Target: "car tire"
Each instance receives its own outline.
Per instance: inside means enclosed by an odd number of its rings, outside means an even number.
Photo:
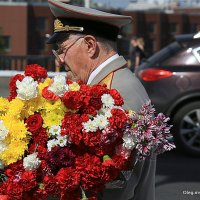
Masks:
[[[200,100],[199,102],[195,101],[197,102],[192,102],[184,106],[177,111],[173,118],[173,129],[174,140],[178,150],[180,150],[185,153],[190,155],[199,156],[200,156]]]

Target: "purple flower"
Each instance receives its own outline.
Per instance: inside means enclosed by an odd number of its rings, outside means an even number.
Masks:
[[[168,116],[167,118],[163,113],[159,113],[156,117],[155,114],[155,110],[152,105],[150,101],[147,101],[137,113],[134,113],[130,116],[131,120],[129,124],[127,124],[126,129],[123,134],[129,134],[135,137],[136,145],[135,150],[136,148],[139,160],[142,160],[149,156],[153,156],[155,154],[159,154],[172,149],[176,147],[175,146],[174,144],[169,142],[169,140],[172,136],[170,133],[170,128],[173,126],[166,124],[169,120]]]

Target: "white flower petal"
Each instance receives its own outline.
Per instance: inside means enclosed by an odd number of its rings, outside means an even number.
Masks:
[[[127,149],[132,150],[136,145],[136,137],[133,136],[133,135],[126,133],[125,135],[124,133],[122,140],[123,138],[123,147],[125,147]]]
[[[67,136],[59,136],[57,137],[58,145],[61,147],[63,147],[67,145],[68,139],[67,141]]]
[[[0,141],[3,141],[6,137],[8,135],[9,131],[5,126],[3,120],[0,120]]]
[[[90,118],[87,122],[83,123],[83,128],[84,128],[86,132],[96,132],[98,128],[97,124],[93,121],[92,121]]]
[[[61,131],[61,127],[57,125],[54,125],[50,127],[49,132],[51,135],[55,136],[60,135]]]
[[[101,100],[102,102],[104,107],[111,108],[113,107],[115,103],[113,97],[109,94],[104,94],[101,96]]]
[[[50,152],[52,148],[58,145],[58,141],[55,139],[51,139],[53,140],[49,140],[47,143],[48,152],[49,150]]]
[[[33,79],[32,77],[27,76],[21,81],[17,80],[16,83],[17,91],[16,89],[17,93],[17,97],[23,100],[29,100],[33,98],[37,97],[38,93],[38,82]]]
[[[106,116],[102,115],[97,115],[95,119],[94,120],[95,125],[96,123],[96,127],[97,125],[100,130],[107,128],[109,124],[109,122]]]
[[[53,80],[54,80],[52,84],[48,89],[50,91],[56,94],[57,96],[62,97],[66,91],[70,90],[69,89],[68,85],[66,83],[66,77],[62,75],[56,75]]]
[[[23,160],[23,164],[24,168],[26,171],[31,170],[35,170],[40,167],[41,162],[37,157],[38,153],[37,152],[32,154],[31,154],[24,158]]]

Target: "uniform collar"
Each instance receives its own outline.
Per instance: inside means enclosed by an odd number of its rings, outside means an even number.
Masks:
[[[105,61],[101,64],[91,73],[87,82],[87,84],[90,84],[100,71],[106,66],[114,60],[120,57],[118,56],[120,55],[116,54],[112,56]]]
[[[112,72],[113,72],[121,68],[126,66],[127,64],[127,63],[123,56],[119,56],[113,60],[105,66],[104,67],[104,68],[99,71],[98,76],[97,74],[91,82],[90,85],[92,85],[97,84],[109,74]]]

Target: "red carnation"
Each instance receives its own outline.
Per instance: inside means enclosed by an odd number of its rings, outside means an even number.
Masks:
[[[88,107],[92,107],[93,111],[95,108],[95,110],[99,110],[102,106],[101,96],[104,94],[108,93],[107,90],[107,88],[103,86],[99,85],[95,85],[91,87],[87,86],[83,86],[85,85],[81,86],[81,91],[84,95],[84,97],[85,101],[84,99],[85,106],[84,108],[87,112],[87,109],[90,110],[92,109],[88,109]],[[94,111],[93,112],[94,114]]]
[[[98,156],[101,157],[106,154],[111,155],[114,153],[115,149],[114,147],[116,146],[112,144],[113,145],[97,145],[90,147],[89,146],[88,152],[89,152]]]
[[[33,138],[34,143],[35,143],[40,146],[46,147],[47,142],[48,138],[48,135],[45,128],[41,127],[38,132],[38,134],[35,134]]]
[[[23,165],[23,161],[21,160],[19,161],[18,161],[15,163],[10,164],[6,169],[4,173],[5,173],[6,176],[10,177],[15,176],[16,173],[20,173],[20,172],[24,171]]]
[[[94,147],[95,146],[99,146],[101,143],[101,134],[102,134],[100,130],[95,131],[97,132],[84,132],[83,135],[83,140],[86,146]]]
[[[52,176],[45,176],[43,180],[43,185],[44,183],[45,191],[49,194],[47,195],[57,194],[59,193],[58,188],[58,186],[54,177]]]
[[[29,154],[31,154],[35,152],[37,149],[38,155],[38,157],[40,160],[45,158],[45,157],[47,153],[47,148],[37,144],[38,143],[31,143],[28,150]]]
[[[83,104],[83,95],[79,92],[81,91],[68,91],[70,92],[65,92],[63,98],[62,96],[62,100],[67,108],[69,109],[76,110],[80,109],[80,108]]]
[[[123,110],[119,109],[112,109],[111,111],[112,117],[109,118],[110,126],[115,129],[120,129],[124,127],[125,123],[126,123],[128,118],[127,117]]]
[[[25,69],[25,73],[24,71],[25,76],[30,76],[35,80],[40,81],[41,79],[45,79],[47,76],[47,70],[39,65],[37,64],[30,64],[32,65],[27,65]]]
[[[37,114],[34,114],[28,117],[25,122],[27,125],[28,131],[30,131],[32,133],[36,133],[41,128],[43,123],[43,119],[42,119],[41,115],[36,113]]]
[[[22,198],[23,189],[19,183],[11,182],[7,185],[7,194],[9,197],[9,199],[21,200]]]
[[[46,99],[51,101],[55,101],[59,99],[59,97],[54,93],[48,90],[48,87],[45,87],[42,91],[42,96]]]
[[[36,175],[35,172],[31,171],[26,171],[22,173],[20,183],[22,184],[24,192],[25,191],[30,191],[36,187],[37,185],[36,179]]]
[[[110,94],[113,98],[115,102],[115,105],[120,106],[122,106],[124,103],[124,101],[122,97],[119,92],[115,89],[111,89],[109,92]]]
[[[0,200],[8,200],[8,195],[0,195]]]
[[[51,176],[53,175],[50,168],[45,160],[41,160],[41,163],[39,167],[36,172],[37,174],[37,179],[38,183],[41,182],[43,182],[43,178],[46,176]]]
[[[90,88],[90,92],[93,97],[98,98],[102,96],[103,94],[107,94],[109,90],[106,88],[106,85],[101,86],[103,85],[94,85]]]
[[[22,81],[24,79],[24,75],[18,74],[14,76],[13,76],[10,81],[9,86],[10,94],[8,98],[9,102],[10,101],[16,97],[17,95],[16,89],[17,90],[16,84],[17,80]]]
[[[63,193],[72,191],[77,189],[78,187],[79,189],[80,181],[80,173],[78,172],[74,169],[70,167],[66,168],[61,168],[59,172],[57,173],[56,177],[55,177],[58,184],[60,188],[60,189]]]
[[[33,195],[33,199],[46,200],[48,195],[44,188],[38,188],[34,193]]]
[[[102,178],[103,174],[102,167],[100,159],[96,156],[88,154],[84,154],[84,156],[81,156],[77,157],[76,162],[76,169],[80,172],[82,179],[81,184],[83,188],[86,192],[88,190],[92,191],[93,188],[95,192],[96,191],[100,191],[102,188]]]
[[[68,135],[69,137],[69,141],[74,144],[79,145],[82,139],[82,131],[83,125],[82,127],[82,122],[85,122],[89,120],[89,117],[87,115],[83,115],[81,116],[80,114],[66,113],[63,120],[62,121],[62,135]]]
[[[116,170],[117,168],[119,172],[125,169],[126,169],[127,165],[127,161],[129,161],[122,156],[120,155],[114,155],[112,158],[112,159],[115,164]]]

